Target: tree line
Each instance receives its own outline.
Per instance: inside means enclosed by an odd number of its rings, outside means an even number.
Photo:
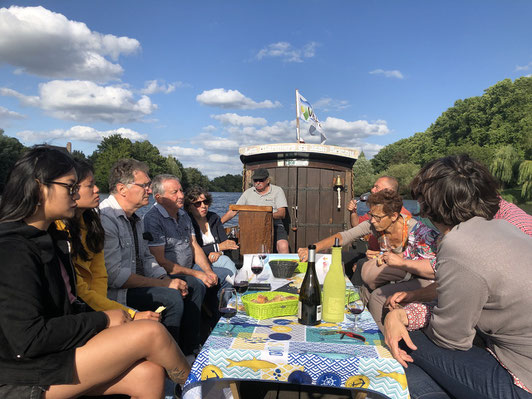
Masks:
[[[515,80],[506,79],[485,90],[483,95],[456,101],[453,106],[444,112],[427,130],[385,146],[373,159],[367,160],[362,153],[353,167],[355,191],[357,195],[369,191],[376,178],[380,175],[390,175],[399,179],[401,194],[408,195],[408,185],[421,166],[434,159],[449,155],[467,154],[486,165],[502,184],[502,194],[505,199],[518,203],[532,199],[532,77],[523,77]]]
[[[138,141],[134,142],[117,134],[105,138],[101,141],[96,150],[88,157],[82,152],[78,150],[71,151],[74,159],[85,160],[92,164],[96,183],[102,192],[108,192],[108,178],[111,167],[120,158],[134,158],[145,163],[149,166],[151,175],[163,174],[171,174],[177,176],[185,189],[196,185],[206,188],[210,191],[241,192],[242,188],[242,176],[227,174],[211,180],[196,168],[189,167],[185,168],[179,160],[172,156],[163,157],[157,148],[148,141]],[[26,148],[15,138],[5,136],[4,131],[0,128],[0,193],[2,192],[9,172],[16,161]]]

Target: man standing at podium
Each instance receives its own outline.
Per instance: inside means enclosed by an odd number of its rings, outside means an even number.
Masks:
[[[235,205],[271,206],[273,209],[274,231],[274,240],[276,244],[277,253],[289,253],[288,236],[282,221],[286,217],[287,201],[284,193],[281,187],[271,184],[268,169],[260,168],[254,171],[252,178],[253,182],[253,186],[245,191]],[[239,212],[230,210],[220,219],[224,223],[233,218]]]

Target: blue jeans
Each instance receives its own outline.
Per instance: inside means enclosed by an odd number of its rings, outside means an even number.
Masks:
[[[232,276],[235,276],[236,272],[236,267],[233,261],[229,257],[225,255],[221,255],[217,261],[213,263],[212,262],[213,269],[216,268],[224,268],[230,270],[232,274]]]
[[[195,349],[199,347],[201,315],[201,307],[205,294],[205,285],[199,284],[197,279],[191,276],[175,276],[187,282],[188,288],[188,294],[184,299],[181,295],[181,291],[170,288],[162,287],[145,287],[129,288],[127,292],[127,305],[133,308],[141,311],[154,310],[161,305],[166,307],[162,314],[162,322],[179,345],[185,355],[191,354]],[[187,327],[180,330],[182,324]]]
[[[531,399],[532,395],[514,384],[512,377],[486,349],[475,346],[466,351],[445,349],[435,344],[421,331],[410,332],[410,337],[418,349],[414,351],[407,350],[414,360],[405,371],[407,377],[410,394],[413,399],[432,399],[455,398],[473,399],[478,398]],[[402,349],[407,349],[405,345]]]

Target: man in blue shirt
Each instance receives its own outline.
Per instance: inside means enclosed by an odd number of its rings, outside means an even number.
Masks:
[[[153,180],[152,189],[156,204],[144,215],[144,229],[150,235],[148,245],[150,251],[161,266],[172,276],[186,279],[187,283],[193,278],[197,279],[207,288],[213,287],[219,289],[232,286],[225,278],[231,275],[231,271],[224,268],[212,267],[201,247],[197,242],[191,219],[183,209],[184,203],[184,194],[179,179],[172,175],[158,175]]]

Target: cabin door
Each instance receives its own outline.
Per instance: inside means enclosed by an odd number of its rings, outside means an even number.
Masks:
[[[350,199],[351,186],[350,182],[352,170],[339,167],[335,169],[323,168],[323,164],[319,167],[282,167],[269,169],[273,184],[280,186],[284,190],[288,205],[288,215],[285,225],[289,234],[290,252],[296,252],[298,248],[303,247],[346,229],[349,216],[345,201]],[[342,206],[338,209],[337,193],[334,189],[334,178],[340,175],[347,190],[342,190],[340,194]]]

